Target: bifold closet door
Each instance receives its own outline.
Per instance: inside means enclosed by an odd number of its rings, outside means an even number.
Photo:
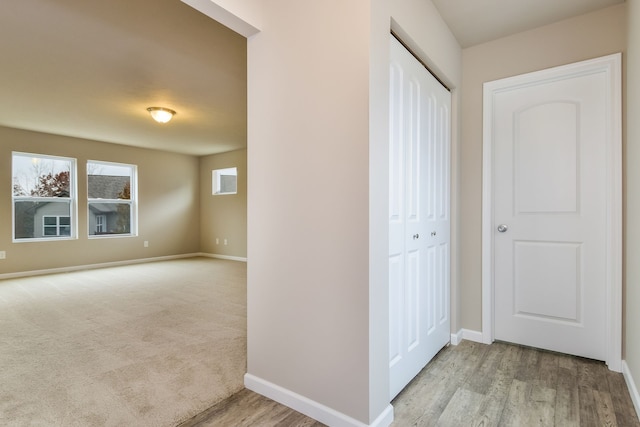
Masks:
[[[391,35],[390,92],[389,239],[390,367],[390,397],[394,398],[450,339],[450,121],[450,94],[409,51]]]

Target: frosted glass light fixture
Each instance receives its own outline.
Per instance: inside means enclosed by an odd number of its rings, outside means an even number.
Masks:
[[[155,121],[159,123],[165,123],[169,122],[176,113],[175,111],[167,108],[161,107],[148,107],[147,110]]]

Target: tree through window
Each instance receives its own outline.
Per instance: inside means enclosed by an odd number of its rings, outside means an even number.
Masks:
[[[75,159],[35,154],[14,152],[12,156],[13,203],[14,215],[13,239],[19,241],[36,239],[69,238],[75,237],[75,170],[76,166]]]

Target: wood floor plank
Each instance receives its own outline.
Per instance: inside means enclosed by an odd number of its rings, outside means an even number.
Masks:
[[[472,427],[480,427],[497,426],[502,416],[506,402],[507,401],[513,380],[513,376],[502,370],[498,370],[493,377],[492,383],[486,394],[481,406],[477,413],[471,419],[469,425]]]
[[[459,346],[445,349],[394,401],[395,419],[394,426],[462,425],[476,427],[501,426],[510,427],[533,426],[582,427],[610,425],[640,427],[633,405],[621,374],[609,371],[604,363],[500,342],[487,346],[475,343],[471,345],[463,341]],[[469,417],[461,421],[461,412],[466,412]],[[466,368],[461,368],[461,364],[468,364]]]
[[[619,426],[636,425],[640,423],[636,413],[625,381],[622,375],[611,372],[607,377],[611,399],[614,406],[614,411],[616,415],[616,419]]]
[[[539,373],[539,369],[540,359],[542,352],[534,349],[528,348],[524,348],[521,359],[520,367],[515,376],[516,379],[520,380],[525,382],[533,380],[538,378]]]
[[[604,363],[505,343],[487,345],[463,341],[460,345],[448,347],[441,351],[393,401],[394,417],[393,427],[463,426],[480,427],[640,427],[640,425],[622,375],[608,370]],[[322,424],[251,391],[244,390],[178,427],[254,427],[322,427]]]
[[[506,345],[501,343],[496,343],[488,348],[478,368],[473,375],[470,375],[465,383],[464,387],[472,391],[479,393],[487,393],[489,389],[492,385],[498,372],[500,372],[499,367],[505,355],[505,351]]]
[[[555,413],[555,419],[554,421],[556,426],[571,427],[580,427],[580,411],[579,396],[577,388],[560,385],[556,390]]]
[[[611,399],[609,393],[593,390],[596,412],[598,416],[597,421],[598,425],[602,427],[616,427],[618,426],[615,413]]]
[[[580,414],[579,416],[581,425],[588,426],[598,426],[597,422],[598,416],[593,388],[583,385],[578,387]]]
[[[451,354],[444,360],[436,360],[428,365],[428,369],[422,371],[393,402],[394,407],[403,408],[397,412],[395,425],[401,426],[410,425],[434,425],[457,390],[466,380],[469,373],[473,371],[487,350],[484,346],[472,342],[459,345],[454,353],[447,349]]]
[[[251,427],[255,426],[268,427],[321,427],[325,425],[310,418],[272,400],[246,389],[239,392],[191,419],[182,423],[177,427]]]
[[[540,384],[542,386],[555,389],[557,387],[559,366],[559,360],[558,355],[550,352],[541,352],[539,360],[538,373],[536,377]]]
[[[514,378],[499,426],[553,426],[555,422],[555,390],[528,383]]]
[[[470,418],[474,418],[478,412],[485,398],[484,394],[474,392],[464,388],[458,388],[438,419],[436,426],[443,427],[457,427],[466,424]]]
[[[500,364],[499,369],[514,378],[519,368],[523,353],[524,349],[520,346],[511,345],[504,343],[499,343],[505,346],[504,350],[504,354]]]
[[[608,387],[607,374],[608,370],[604,364],[604,363],[588,359],[580,358],[576,358],[576,362],[578,370],[578,386],[585,386],[595,390],[608,392]]]

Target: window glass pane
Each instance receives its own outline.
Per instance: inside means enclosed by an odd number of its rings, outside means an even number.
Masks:
[[[89,235],[106,235],[131,234],[131,206],[127,203],[109,203],[89,202]]]
[[[237,185],[237,179],[236,175],[220,175],[220,193],[236,193]]]
[[[133,172],[133,168],[129,166],[122,166],[114,164],[101,163],[97,162],[87,162],[88,184],[88,197],[92,199],[120,199],[127,200],[131,199],[131,181]]]
[[[37,197],[70,197],[70,179],[72,164],[72,159],[56,158],[18,153],[13,153],[12,166],[13,192],[14,197],[24,196]]]
[[[15,240],[21,240],[51,238],[74,235],[71,210],[75,203],[75,159],[39,154],[12,152],[12,190],[14,218],[13,236]],[[61,231],[61,218],[64,222],[64,227]]]
[[[87,161],[88,208],[88,234],[92,236],[115,235],[135,235],[136,229],[135,218],[136,200],[136,166],[132,165],[97,161]],[[119,204],[118,200],[123,200]]]
[[[31,239],[46,238],[71,235],[70,219],[71,211],[69,200],[59,201],[36,202],[32,201],[14,201],[14,208],[15,210],[14,233],[14,239]],[[61,223],[63,224],[65,229],[64,233],[59,232]]]

